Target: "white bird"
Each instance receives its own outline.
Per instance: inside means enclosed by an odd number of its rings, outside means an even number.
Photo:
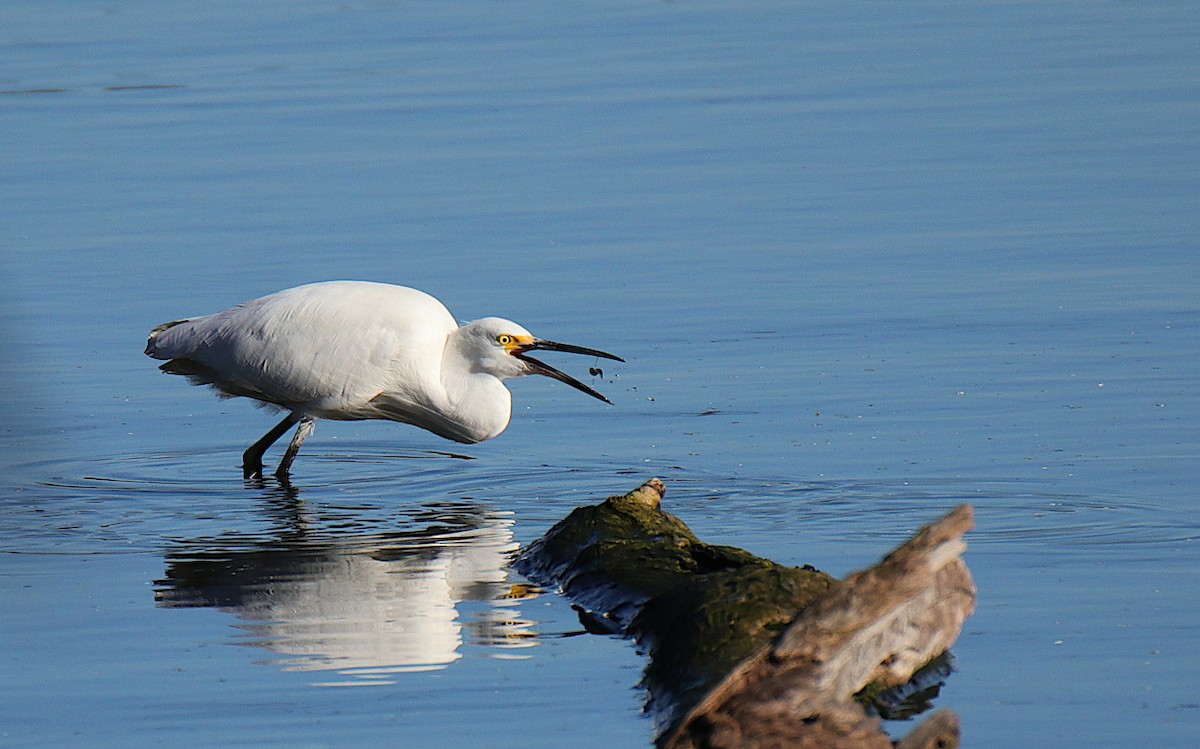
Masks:
[[[554,378],[605,402],[612,402],[580,381],[527,355],[532,350],[563,351],[625,361],[604,351],[538,339],[518,324],[493,316],[459,326],[445,306],[432,296],[412,288],[374,282],[334,281],[302,285],[237,305],[213,314],[165,323],[150,331],[145,354],[167,362],[159,368],[166,373],[186,375],[193,383],[211,385],[224,397],[243,396],[287,410],[289,414],[242,454],[245,477],[261,476],[263,454],[294,425],[298,427],[274,475],[285,481],[296,454],[318,418],[341,420],[384,419],[411,424],[450,440],[473,444],[499,435],[510,422],[511,395],[502,380],[534,373]]]

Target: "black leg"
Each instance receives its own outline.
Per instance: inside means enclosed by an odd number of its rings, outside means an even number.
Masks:
[[[244,478],[261,478],[263,465],[262,459],[267,449],[294,425],[302,419],[296,413],[291,413],[281,421],[243,453],[243,470]]]
[[[276,477],[282,481],[286,481],[290,471],[290,467],[304,441],[314,428],[315,418],[305,416],[300,420],[292,439],[275,473]]]

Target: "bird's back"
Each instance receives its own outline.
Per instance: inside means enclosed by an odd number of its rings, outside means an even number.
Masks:
[[[211,315],[167,323],[152,330],[145,353],[157,359],[170,360],[162,368],[214,386],[229,396],[247,396],[319,417],[348,419],[376,417],[368,403],[372,397],[401,383],[415,391],[436,386],[437,373],[447,336],[458,328],[451,313],[437,299],[416,289],[372,282],[336,281],[300,286],[231,307]]]

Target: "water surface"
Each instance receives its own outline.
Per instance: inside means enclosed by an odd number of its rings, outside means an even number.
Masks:
[[[657,476],[668,482],[667,506],[707,539],[840,574],[870,563],[918,527],[965,499],[977,507],[968,560],[980,587],[979,607],[955,649],[957,668],[937,702],[960,713],[968,746],[1187,746],[1199,742],[1200,520],[1194,497],[1198,465],[1200,14],[1190,3],[923,3],[855,8],[839,3],[622,2],[584,10],[547,3],[312,3],[277,6],[9,2],[0,13],[0,374],[0,596],[0,739],[14,746],[341,746],[624,746],[648,746],[651,724],[639,714],[639,656],[623,641],[584,635],[565,600],[523,586],[504,559],[573,508]],[[413,285],[440,297],[458,317],[509,316],[542,336],[618,352],[628,363],[555,360],[614,400],[612,408],[547,380],[514,382],[514,422],[499,439],[464,449],[399,424],[321,423],[295,466],[294,489],[240,479],[240,451],[273,423],[271,415],[164,376],[140,353],[149,327],[303,282],[357,277]]]

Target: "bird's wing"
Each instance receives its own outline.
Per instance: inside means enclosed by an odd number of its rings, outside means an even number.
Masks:
[[[439,363],[447,335],[458,327],[442,304],[425,293],[402,287],[362,282],[328,282],[299,287],[231,307],[215,314],[159,327],[152,335],[147,352],[153,357],[170,360],[163,370],[187,375],[194,381],[209,384],[230,396],[246,396],[320,417],[348,419],[372,418],[371,398],[393,387],[398,375],[414,387],[432,372],[427,362]]]

